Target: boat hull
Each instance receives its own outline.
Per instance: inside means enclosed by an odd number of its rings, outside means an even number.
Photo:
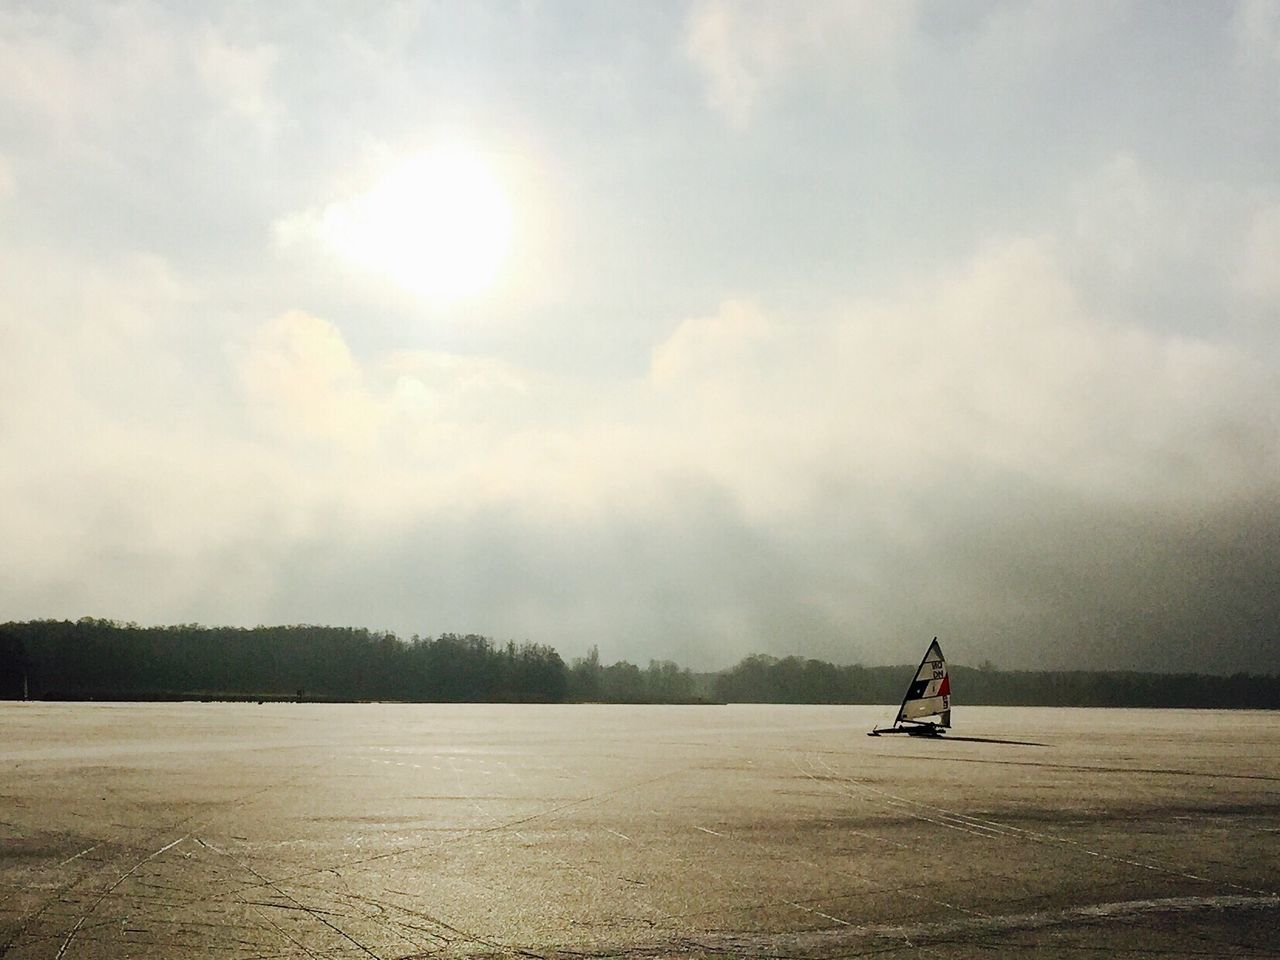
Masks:
[[[947,729],[940,725],[931,723],[920,723],[922,724],[901,725],[885,728],[876,728],[868,732],[868,736],[879,736],[883,734],[903,734],[908,736],[937,738],[945,735]]]

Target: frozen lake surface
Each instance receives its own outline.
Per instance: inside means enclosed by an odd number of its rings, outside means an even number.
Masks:
[[[863,735],[889,708],[765,706],[687,707],[441,705],[72,704],[0,703],[0,954],[6,958],[603,956],[938,957],[1280,957],[1280,715],[1248,712],[1136,711],[957,707],[955,739],[937,741]]]

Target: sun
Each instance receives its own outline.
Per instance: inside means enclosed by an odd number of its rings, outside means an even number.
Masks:
[[[369,191],[326,208],[319,227],[322,237],[334,249],[360,267],[384,277],[416,295],[433,301],[452,302],[477,295],[494,285],[507,254],[512,230],[511,206],[499,180],[480,156],[462,147],[444,147],[410,157],[384,175]]]

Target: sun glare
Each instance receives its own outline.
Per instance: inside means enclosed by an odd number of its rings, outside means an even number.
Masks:
[[[370,191],[325,210],[320,229],[327,243],[359,266],[384,276],[416,295],[436,301],[454,301],[478,294],[494,284],[509,246],[512,219],[509,202],[497,178],[479,156],[457,147],[416,155],[386,174]]]

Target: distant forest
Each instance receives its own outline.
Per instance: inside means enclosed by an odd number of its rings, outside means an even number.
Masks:
[[[899,701],[915,664],[892,666],[838,665],[814,659],[754,655],[723,671],[697,674],[670,661],[601,663],[596,650],[567,664],[549,645],[496,642],[484,636],[451,634],[403,639],[391,633],[361,629],[301,625],[246,628],[187,625],[148,627],[87,618],[79,620],[0,623],[0,699],[89,700],[148,700],[187,699],[454,702],[520,702],[893,704]],[[1120,672],[1011,671],[951,664],[956,704],[1225,708],[1238,707],[1280,709],[1280,678],[1245,674],[1225,676]]]

